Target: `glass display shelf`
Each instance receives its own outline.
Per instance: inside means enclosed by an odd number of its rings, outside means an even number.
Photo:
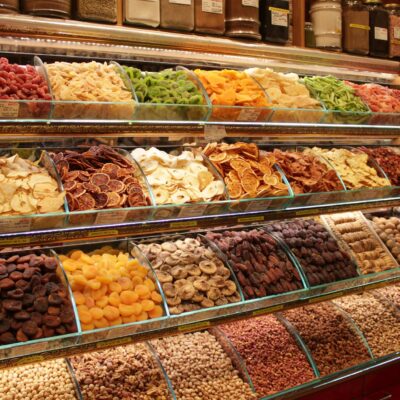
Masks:
[[[194,34],[185,34],[154,29],[147,29],[124,26],[116,26],[79,21],[51,19],[21,15],[0,15],[0,24],[3,34],[0,41],[6,51],[27,52],[40,49],[41,53],[66,54],[77,56],[104,56],[104,54],[112,54],[116,57],[128,59],[134,57],[142,59],[155,57],[166,62],[178,59],[185,59],[199,65],[228,65],[239,67],[251,64],[255,66],[279,68],[284,71],[291,63],[295,72],[300,73],[308,72],[329,74],[338,71],[343,79],[358,79],[362,73],[369,81],[391,82],[398,73],[399,62],[310,49],[287,46],[275,46],[260,42],[236,40],[228,38]]]
[[[154,271],[154,262],[150,263],[137,245],[143,243],[143,239],[126,239],[118,241],[94,241],[63,245],[56,245],[36,251],[55,256],[58,261],[57,272],[70,295],[77,331],[66,334],[0,346],[0,369],[7,367],[80,353],[181,333],[197,331],[228,322],[289,309],[328,300],[350,294],[358,293],[400,282],[400,269],[396,268],[378,273],[363,275],[353,278],[312,287],[304,280],[302,289],[249,300],[244,299],[240,283],[233,274],[232,278],[236,283],[239,294],[237,302],[186,312],[176,315],[170,313],[162,285]],[[76,249],[84,251],[101,250],[103,246],[127,252],[148,270],[148,275],[161,295],[162,317],[91,330],[85,330],[80,322],[79,310],[69,273],[69,265],[61,255]],[[212,245],[213,252],[226,263],[224,256]],[[1,257],[8,258],[14,255],[15,251],[2,252]],[[177,236],[164,236],[162,240],[171,240]],[[151,242],[162,238],[145,239]],[[192,233],[189,237],[198,237],[198,234]],[[32,253],[32,250],[25,250],[24,254]],[[229,263],[226,267],[233,273]]]
[[[306,396],[328,388],[332,386],[337,385],[367,374],[378,369],[391,366],[396,365],[400,362],[400,353],[395,353],[385,357],[373,359],[369,361],[348,369],[344,371],[340,371],[333,374],[318,378],[305,384],[268,396],[262,398],[259,400],[292,400]]]

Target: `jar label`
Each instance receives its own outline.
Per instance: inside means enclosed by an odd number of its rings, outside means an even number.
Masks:
[[[394,39],[400,39],[400,27],[394,27],[393,29],[393,33]]]
[[[376,40],[388,41],[388,30],[385,28],[379,27],[375,27],[374,30],[374,36]]]
[[[192,0],[169,0],[169,3],[175,4],[186,5],[190,5],[192,4]]]
[[[273,7],[269,7],[269,11],[271,12],[271,24],[277,26],[289,27],[288,15],[290,11],[285,9]]]
[[[357,29],[368,30],[369,32],[370,28],[368,25],[356,24],[353,23],[349,24],[350,29],[351,28],[355,28]]]
[[[242,4],[243,6],[247,6],[252,7],[259,8],[259,1],[257,0],[242,0]]]
[[[218,14],[222,14],[223,12],[223,0],[202,0],[202,11],[205,12]]]

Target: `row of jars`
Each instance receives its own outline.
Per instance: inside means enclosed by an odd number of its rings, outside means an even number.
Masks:
[[[312,23],[312,28],[316,47],[325,49],[340,50],[353,54],[366,55],[385,58],[393,58],[400,57],[400,4],[383,4],[381,0],[313,0],[310,11]],[[306,41],[309,36],[308,25],[306,29]],[[306,43],[310,48],[313,44]]]
[[[123,6],[124,22],[130,24],[163,28],[186,31],[194,31],[198,32],[256,39],[284,43],[289,40],[289,26],[290,0],[123,0]],[[22,12],[34,15],[49,17],[70,18],[73,14],[77,19],[110,23],[117,23],[117,0],[76,0],[73,8],[72,0],[0,0],[0,12]]]

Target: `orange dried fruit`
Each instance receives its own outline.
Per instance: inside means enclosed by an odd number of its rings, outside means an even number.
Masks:
[[[146,300],[142,300],[141,305],[142,303],[143,310],[147,312],[153,310],[155,306],[155,304],[152,300],[144,299]]]
[[[108,305],[103,309],[104,315],[104,317],[109,321],[113,321],[120,317],[120,314],[119,309],[113,306]]]
[[[137,292],[130,290],[125,290],[127,291],[122,291],[120,294],[120,299],[123,304],[130,305],[136,302],[139,298],[139,296]]]
[[[154,318],[158,318],[163,316],[163,310],[161,306],[157,305],[152,309],[152,310],[148,312],[149,317],[153,319]]]

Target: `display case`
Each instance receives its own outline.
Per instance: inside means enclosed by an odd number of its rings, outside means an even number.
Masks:
[[[220,365],[227,383],[214,387],[219,399],[294,399],[318,394],[320,390],[400,364],[399,319],[400,248],[398,139],[400,128],[396,114],[372,112],[349,86],[344,90],[363,110],[334,109],[323,91],[306,84],[314,76],[331,75],[343,85],[345,81],[382,84],[395,94],[399,62],[381,60],[190,34],[24,16],[0,15],[0,42],[5,60],[0,60],[0,80],[20,75],[21,90],[7,87],[0,101],[0,314],[0,388],[12,397],[11,375],[30,369],[29,364],[43,361],[46,368],[62,371],[71,398],[79,399],[99,381],[98,391],[109,384],[134,391],[133,377],[145,379],[147,391],[155,398],[179,399],[185,389],[176,377],[177,364],[201,396],[208,396],[204,376],[216,378],[215,365]],[[271,68],[274,73],[296,73],[316,108],[284,107],[274,102],[274,96],[289,95],[272,88],[262,79],[247,75],[248,68]],[[190,346],[205,357],[189,372],[187,367],[195,362],[184,347]],[[55,198],[62,201],[57,212],[40,212],[39,204],[53,204]],[[101,366],[113,372],[110,382],[95,374]],[[131,360],[118,375],[121,356]],[[56,358],[69,360],[53,367],[46,364]],[[360,315],[370,302],[369,320]],[[331,158],[332,154],[352,154],[348,157]],[[86,362],[93,365],[93,374],[84,366]],[[387,343],[378,337],[383,329]],[[21,160],[29,160],[30,171]],[[137,361],[143,360],[144,373]]]

